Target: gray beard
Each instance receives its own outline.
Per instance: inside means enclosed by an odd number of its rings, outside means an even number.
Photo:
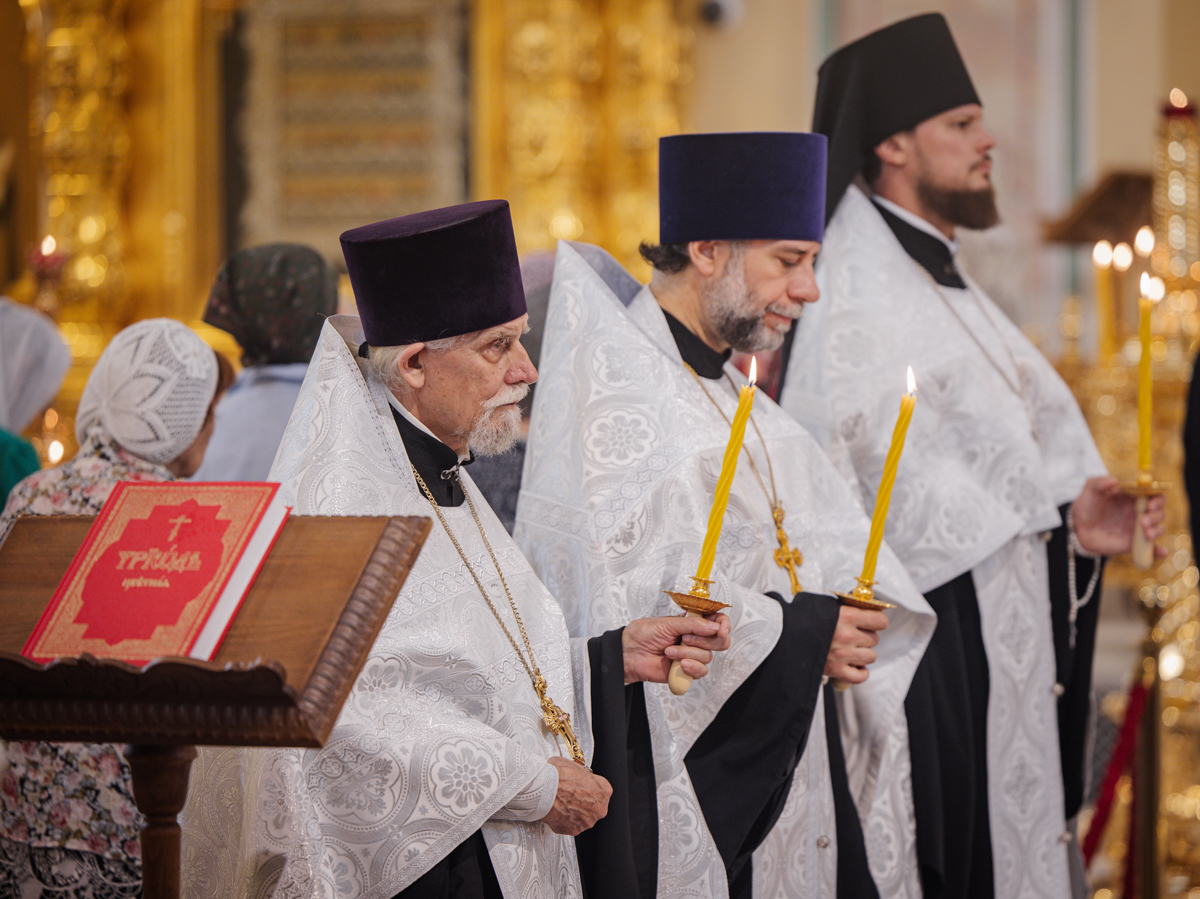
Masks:
[[[475,423],[467,438],[467,445],[477,456],[494,456],[508,451],[514,446],[520,436],[521,412],[519,408],[490,410]]]
[[[473,423],[466,437],[466,443],[469,449],[479,456],[491,456],[505,453],[513,447],[519,438],[522,416],[521,409],[508,403],[519,403],[529,392],[528,384],[521,384],[496,399],[496,405],[486,409],[482,415]]]
[[[995,201],[994,189],[990,187],[978,191],[958,190],[948,190],[935,187],[922,180],[916,184],[918,197],[925,207],[950,224],[970,230],[984,230],[999,224],[1000,218]]]
[[[719,337],[737,351],[747,353],[775,350],[781,346],[786,335],[786,330],[780,331],[766,324],[762,315],[746,314],[748,310],[756,307],[745,284],[743,257],[739,254],[732,257],[722,277],[710,285],[706,292],[704,305],[712,322],[713,329]],[[776,310],[774,306],[767,309],[783,314],[788,313]]]

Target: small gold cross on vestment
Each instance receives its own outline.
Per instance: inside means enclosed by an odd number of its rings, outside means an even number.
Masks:
[[[772,508],[773,517],[776,525],[776,538],[779,543],[779,548],[774,553],[774,560],[778,566],[787,570],[793,595],[800,592],[802,588],[795,569],[803,563],[803,556],[799,550],[790,548],[787,535],[783,528],[785,513],[781,504],[775,504]]]
[[[544,723],[551,732],[560,737],[566,742],[572,758],[581,765],[585,764],[584,757],[579,743],[571,728],[569,714],[562,710],[547,694],[547,684],[538,671],[535,678],[534,685],[539,698],[543,714]]]

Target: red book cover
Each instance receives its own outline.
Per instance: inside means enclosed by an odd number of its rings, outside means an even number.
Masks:
[[[141,665],[162,655],[211,659],[291,510],[276,500],[278,483],[120,483],[111,493],[22,651],[25,656],[39,662],[86,653]]]

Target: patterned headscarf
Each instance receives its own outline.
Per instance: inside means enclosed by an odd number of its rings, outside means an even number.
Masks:
[[[34,309],[15,302],[5,297],[0,297],[0,427],[15,433],[21,432],[55,396],[71,363],[71,353],[51,319]]]
[[[218,366],[215,352],[187,326],[173,319],[161,318],[142,320],[120,331],[103,351],[84,388],[76,419],[76,436],[82,444],[92,428],[99,427],[130,452],[149,461],[164,464],[178,457],[195,439],[202,428],[218,385]]]
[[[229,332],[243,349],[242,362],[244,366],[308,362],[312,355],[325,317],[335,313],[337,304],[337,277],[318,252],[308,247],[295,244],[271,244],[238,251],[225,262],[211,290],[203,321]]]

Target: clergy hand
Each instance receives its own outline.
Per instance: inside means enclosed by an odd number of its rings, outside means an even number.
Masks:
[[[613,789],[607,780],[572,760],[561,757],[552,757],[547,761],[557,769],[559,777],[558,787],[552,808],[541,820],[554,832],[562,835],[575,836],[590,828],[601,818],[607,814],[609,798]]]
[[[876,661],[876,654],[873,648],[879,643],[878,632],[889,626],[885,612],[861,609],[851,606],[842,606],[826,663],[824,674],[851,684],[859,684],[868,679],[868,666]]]
[[[1165,500],[1162,495],[1149,496],[1146,513],[1136,522],[1137,497],[1122,491],[1118,479],[1111,477],[1090,478],[1071,508],[1075,532],[1080,545],[1088,552],[1109,556],[1131,551],[1135,527],[1141,527],[1149,541],[1157,540],[1164,532]],[[1157,557],[1165,557],[1167,552],[1165,548],[1156,545],[1155,550]]]
[[[624,628],[622,639],[625,684],[645,681],[665,684],[673,661],[679,660],[683,671],[695,679],[705,677],[713,652],[727,650],[730,645],[730,621],[726,615],[718,613],[707,617],[676,616],[638,619],[631,622]]]

